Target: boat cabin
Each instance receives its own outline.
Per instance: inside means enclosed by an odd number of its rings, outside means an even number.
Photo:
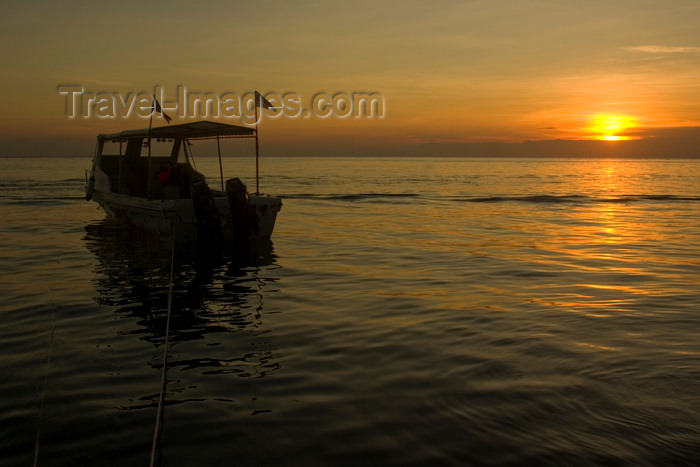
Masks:
[[[255,136],[255,129],[206,121],[139,130],[130,130],[112,134],[102,134],[98,136],[95,165],[101,169],[106,179],[99,180],[99,172],[95,173],[95,182],[101,191],[149,199],[183,199],[191,197],[191,185],[199,181],[205,182],[204,175],[196,171],[191,163],[190,141],[200,139],[239,138],[251,138]]]

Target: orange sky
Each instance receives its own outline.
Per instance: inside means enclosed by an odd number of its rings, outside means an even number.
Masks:
[[[119,94],[148,93],[159,84],[169,99],[181,85],[194,92],[243,94],[250,91],[296,93],[306,105],[315,93],[377,92],[384,98],[384,118],[283,118],[263,121],[264,143],[274,155],[390,154],[473,155],[505,147],[497,154],[523,153],[522,143],[546,155],[565,155],[570,146],[580,153],[588,140],[621,148],[646,148],[645,156],[662,141],[679,156],[696,156],[700,119],[700,51],[700,2],[634,0],[577,2],[553,0],[495,0],[449,1],[392,1],[208,2],[204,5],[170,1],[103,3],[93,2],[17,2],[0,6],[3,70],[1,74],[0,155],[90,155],[95,134],[148,125],[148,118],[66,118],[66,97],[58,93],[58,86],[79,85],[87,91]],[[572,141],[564,146],[549,140]]]

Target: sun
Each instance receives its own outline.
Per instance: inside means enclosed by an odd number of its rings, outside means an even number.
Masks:
[[[597,115],[592,117],[590,125],[587,129],[592,135],[593,139],[609,141],[618,141],[636,139],[630,136],[624,135],[625,131],[636,126],[637,122],[634,117],[621,115]]]

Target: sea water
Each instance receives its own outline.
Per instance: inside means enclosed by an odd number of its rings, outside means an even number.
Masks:
[[[284,204],[271,240],[242,251],[223,252],[176,246],[163,420],[156,426],[170,282],[171,244],[115,224],[82,195],[88,159],[0,159],[0,320],[0,466],[124,465],[148,465],[155,432],[157,465],[178,466],[206,465],[440,465],[565,464],[694,465],[700,452],[700,160],[365,158],[262,158],[260,190],[281,196]],[[254,192],[254,160],[236,158],[224,160],[224,177],[240,176]],[[218,160],[200,159],[197,167],[218,184]]]

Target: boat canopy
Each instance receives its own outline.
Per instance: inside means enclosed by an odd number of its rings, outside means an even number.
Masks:
[[[150,137],[155,138],[180,139],[205,139],[221,137],[239,137],[243,138],[248,137],[253,137],[255,134],[255,129],[247,127],[208,121],[198,121],[187,123],[163,126],[152,128],[133,130],[126,130],[118,133],[108,134],[101,134],[97,137],[99,141],[116,140],[141,139]]]

